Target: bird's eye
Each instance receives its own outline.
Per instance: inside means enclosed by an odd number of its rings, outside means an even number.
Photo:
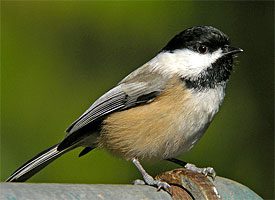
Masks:
[[[204,54],[208,52],[208,47],[204,45],[199,45],[197,48],[198,52],[202,54]]]

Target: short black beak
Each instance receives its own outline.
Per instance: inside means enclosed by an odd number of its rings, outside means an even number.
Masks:
[[[224,56],[225,55],[233,55],[239,53],[244,51],[240,48],[229,46],[225,46],[223,49]]]

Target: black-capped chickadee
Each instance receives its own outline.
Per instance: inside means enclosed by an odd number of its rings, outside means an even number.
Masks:
[[[98,99],[74,122],[68,127],[66,136],[61,142],[40,153],[15,171],[6,181],[13,182],[21,182],[28,179],[58,157],[67,152],[78,147],[84,147],[80,154],[82,156],[95,148],[104,148],[115,154],[133,162],[141,173],[146,184],[165,189],[169,187],[167,183],[155,180],[145,171],[139,162],[140,159],[154,160],[163,159],[181,163],[174,157],[191,149],[204,133],[224,100],[226,85],[232,70],[234,55],[242,51],[242,49],[230,46],[229,38],[222,31],[210,26],[196,26],[183,31],[170,40],[166,46],[152,59],[126,77],[113,88]],[[201,170],[202,173],[215,173],[211,168],[197,168],[193,165],[186,164],[187,168]]]

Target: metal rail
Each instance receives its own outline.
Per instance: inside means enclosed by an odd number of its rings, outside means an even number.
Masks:
[[[261,200],[263,199],[247,187],[236,182],[222,177],[216,177],[215,181],[212,180],[200,174],[195,173],[185,169],[178,169],[163,173],[157,176],[158,179],[168,182],[172,187],[168,192],[162,191],[157,191],[156,188],[144,185],[116,185],[94,184],[57,184],[53,183],[51,184],[41,183],[37,184],[33,183],[0,183],[0,199],[3,200],[71,200],[80,200],[84,199],[95,200],[158,200],[185,199],[209,199],[214,200],[218,199],[229,200],[241,199],[257,200]]]

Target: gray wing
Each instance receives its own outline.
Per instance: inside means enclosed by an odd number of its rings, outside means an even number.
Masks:
[[[66,131],[67,133],[67,137],[73,133],[81,129],[87,125],[115,111],[127,109],[138,105],[150,101],[160,94],[164,89],[166,83],[166,79],[161,74],[154,72],[154,73],[149,71],[147,66],[143,66],[132,73],[120,82],[117,86],[106,93],[93,103],[90,108],[86,111],[74,122],[70,126]]]

